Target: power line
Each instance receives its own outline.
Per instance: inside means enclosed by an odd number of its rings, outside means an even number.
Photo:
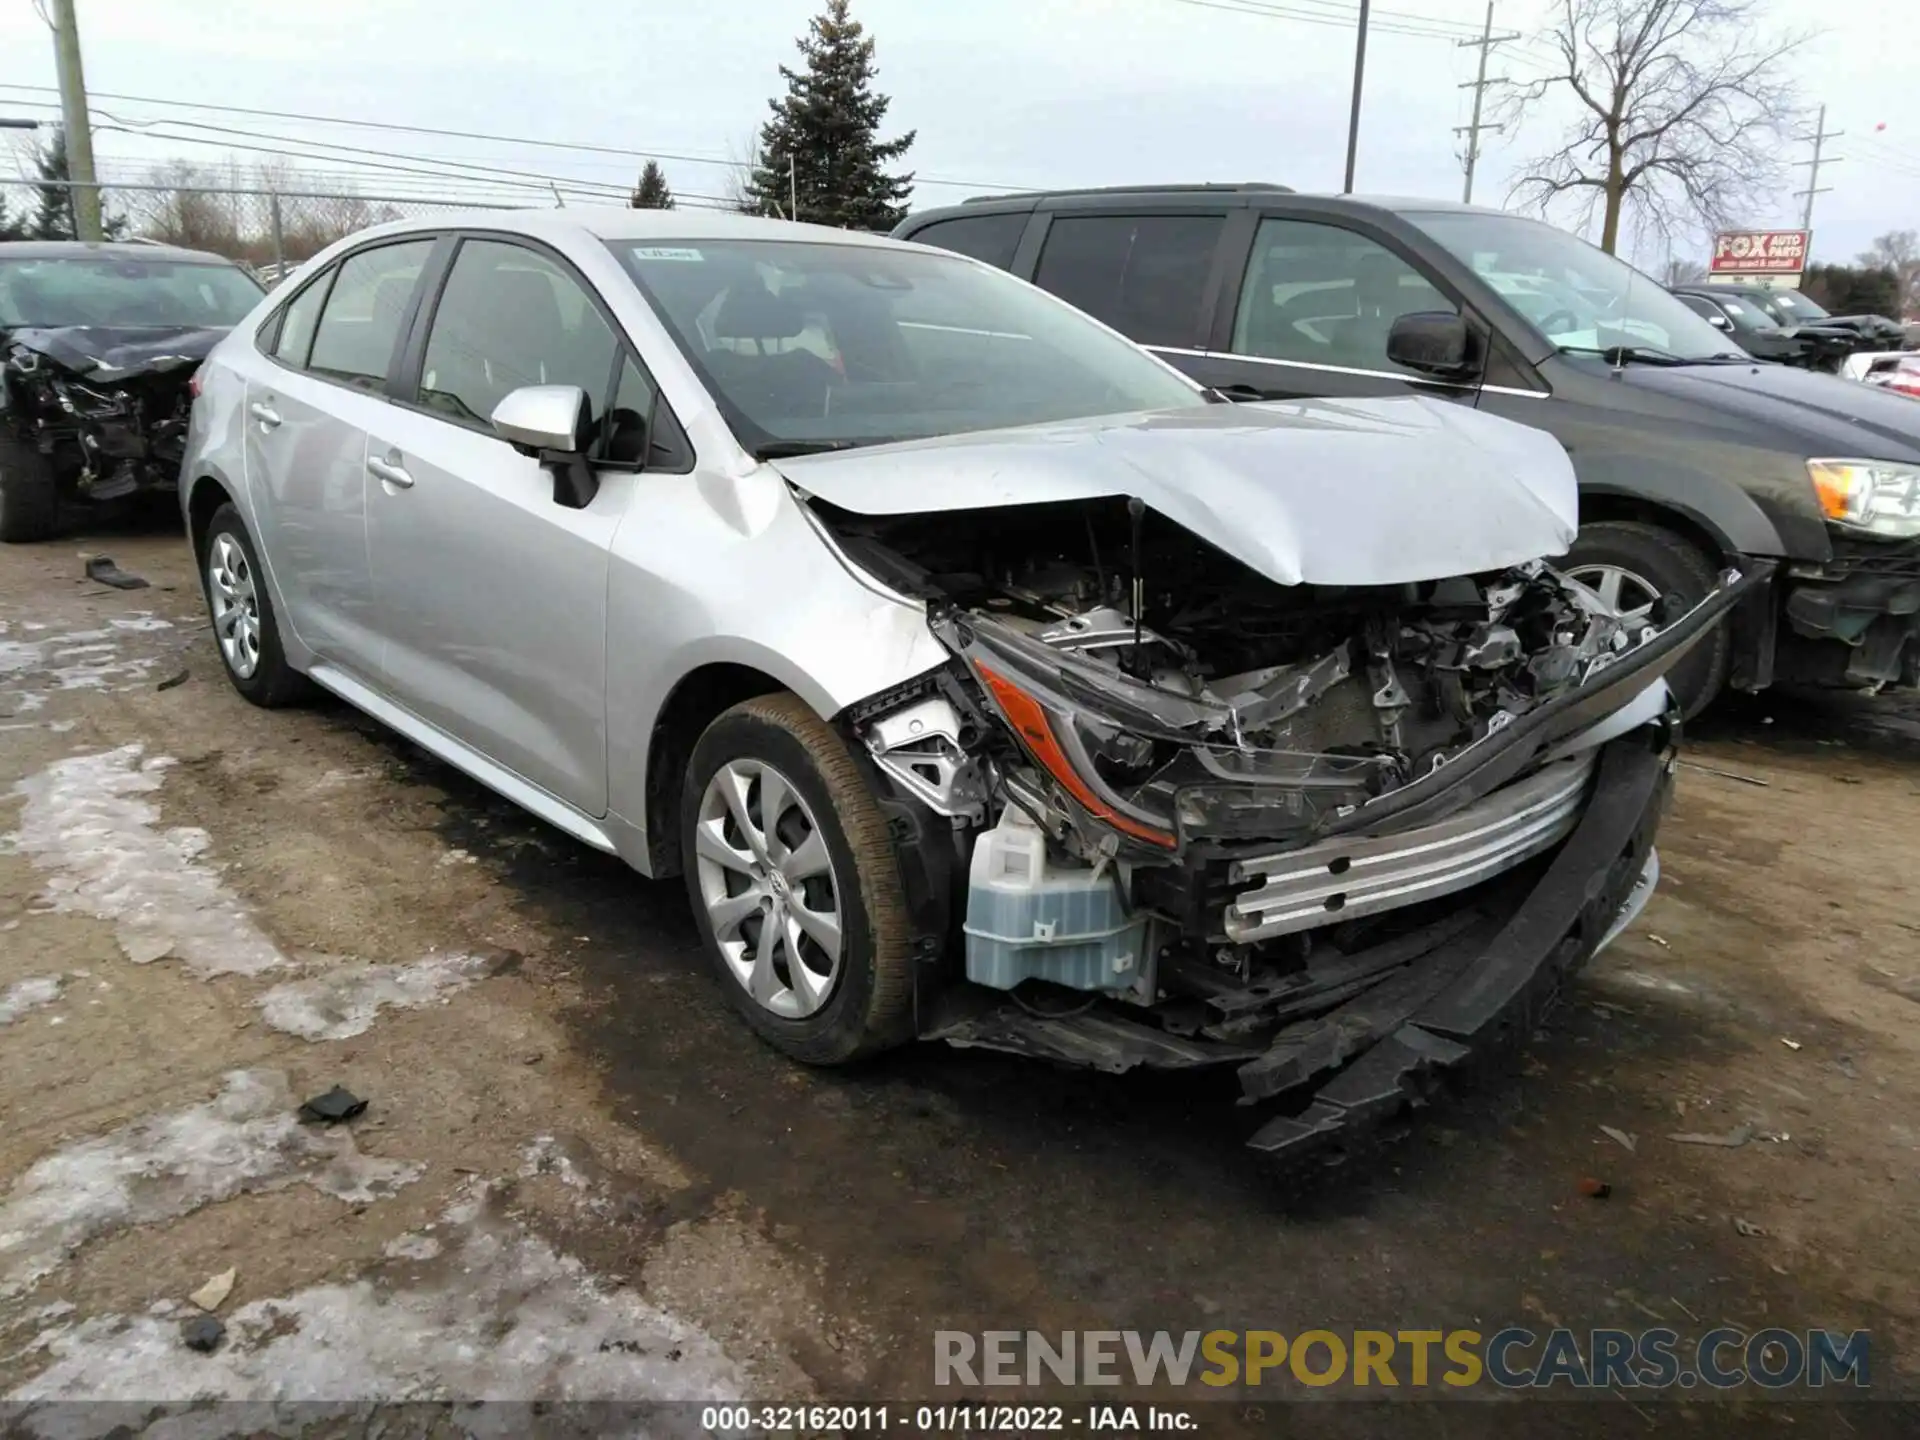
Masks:
[[[490,143],[619,156],[634,159],[654,159],[738,169],[743,162],[715,156],[617,147],[585,142],[567,142],[295,112],[94,91],[93,98],[212,113],[233,114],[317,124],[480,141]],[[962,188],[1018,191],[1032,188],[996,181],[969,180],[916,174],[914,183]],[[51,87],[0,83],[0,90],[36,93],[53,93]]]
[[[1287,20],[1353,30],[1360,16],[1357,9],[1334,12],[1300,10],[1292,7],[1303,0],[1293,0],[1291,5],[1265,3],[1261,0],[1175,0],[1179,3],[1257,18]],[[1453,40],[1462,32],[1456,29],[1440,29],[1429,23],[1370,18],[1369,30],[1421,38]]]
[[[1835,163],[1844,157],[1823,157],[1823,147],[1826,140],[1840,137],[1845,132],[1829,132],[1825,130],[1826,105],[1819,106],[1817,127],[1814,135],[1797,137],[1813,144],[1812,160],[1793,162],[1794,166],[1810,165],[1808,188],[1804,191],[1791,192],[1796,196],[1805,195],[1805,201],[1802,219],[1802,229],[1811,230],[1813,209],[1815,196],[1832,188],[1819,186],[1820,169],[1823,163]]]
[[[1489,55],[1495,45],[1521,38],[1516,31],[1495,36],[1492,29],[1495,9],[1494,0],[1488,0],[1484,27],[1480,37],[1456,42],[1459,47],[1473,47],[1478,49],[1476,80],[1459,88],[1471,88],[1473,92],[1471,124],[1455,131],[1467,135],[1463,203],[1471,203],[1475,170],[1480,151],[1480,133],[1485,128],[1500,129],[1497,124],[1482,125],[1482,113],[1484,93],[1489,84],[1508,83],[1502,76],[1489,80],[1486,72]]]

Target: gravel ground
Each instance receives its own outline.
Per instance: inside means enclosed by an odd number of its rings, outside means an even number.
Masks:
[[[0,1394],[9,1398],[927,1398],[935,1328],[1144,1329],[1713,1325],[1873,1328],[1876,1387],[1906,1385],[1920,1317],[1914,1197],[1920,1173],[1920,706],[1883,697],[1768,696],[1731,703],[1698,727],[1662,843],[1665,880],[1641,921],[1589,970],[1526,1054],[1435,1109],[1373,1161],[1282,1185],[1239,1147],[1254,1122],[1219,1082],[1070,1074],[977,1053],[918,1046],[851,1074],[802,1071],[761,1046],[735,1021],[701,965],[679,882],[651,884],[535,822],[343,706],[259,713],[225,685],[183,547],[170,535],[114,534],[0,551]],[[1671,1426],[1692,1433],[1901,1433],[1895,1408],[1663,1402],[1646,1407],[1401,1405],[1395,1427],[1435,1435],[1479,1433],[1496,1417],[1530,1435]],[[1213,1416],[1219,1429],[1374,1433],[1376,1408],[1321,1405]],[[191,1293],[232,1269],[225,1345],[208,1356],[180,1344]],[[347,1127],[296,1124],[294,1106],[338,1083],[370,1102]],[[81,555],[105,549],[153,587],[121,593],[80,580]],[[1737,1149],[1672,1141],[1745,1127]],[[1579,1193],[1588,1177],[1613,1186],[1604,1203]]]

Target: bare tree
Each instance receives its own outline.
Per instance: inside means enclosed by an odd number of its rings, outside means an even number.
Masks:
[[[1920,310],[1920,233],[1910,229],[1889,232],[1876,237],[1869,248],[1859,256],[1859,263],[1864,267],[1890,269],[1896,276],[1898,287],[1898,303],[1904,314]]]
[[[1675,232],[1723,224],[1780,187],[1784,133],[1797,112],[1795,87],[1782,74],[1786,55],[1806,38],[1765,33],[1765,0],[1555,0],[1555,13],[1545,40],[1556,56],[1548,75],[1510,92],[1505,104],[1509,121],[1551,94],[1568,95],[1578,111],[1558,147],[1533,159],[1513,186],[1512,198],[1545,212],[1569,204],[1589,228],[1598,214],[1602,249],[1614,252],[1630,208],[1644,227],[1670,241]]]
[[[1668,287],[1697,284],[1706,280],[1708,273],[1706,266],[1698,262],[1670,256],[1662,273],[1662,283]]]

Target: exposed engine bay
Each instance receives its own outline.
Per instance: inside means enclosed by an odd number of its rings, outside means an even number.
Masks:
[[[986,695],[1009,718],[1036,701],[1086,792],[1069,782],[1066,795],[1101,826],[1069,825],[1064,842],[1096,859],[1117,830],[1128,853],[1174,852],[1199,840],[1289,840],[1311,835],[1443,765],[1463,747],[1589,677],[1656,631],[1659,616],[1634,628],[1610,613],[1595,594],[1536,561],[1489,574],[1375,587],[1277,586],[1178,527],[1123,501],[1092,501],[927,517],[834,517],[833,528],[857,564],[934,605],[934,629],[969,665]],[[1021,767],[1014,756],[987,754],[1003,778]]]
[[[1527,907],[1559,906],[1558,929],[1529,933],[1525,978],[1535,989],[1583,960],[1642,903],[1657,871],[1651,850],[1676,724],[1660,677],[1756,577],[1734,577],[1681,621],[1660,613],[1624,620],[1591,592],[1537,559],[1482,573],[1378,586],[1279,585],[1139,503],[1118,497],[929,514],[855,515],[815,500],[808,505],[856,569],[928,606],[929,625],[958,661],[945,673],[855,707],[847,719],[875,765],[900,791],[951,825],[964,869],[965,986],[943,999],[931,1032],[949,1040],[1110,1069],[1237,1064],[1248,1100],[1277,1097],[1395,1037],[1382,1096],[1398,1104],[1406,1075],[1464,1056],[1466,1039],[1525,1001],[1525,988],[1458,999],[1454,1025],[1411,1023],[1475,978]],[[1325,1125],[1288,1116],[1263,1149],[1340,1129],[1340,1104]]]
[[[185,327],[133,328],[78,326],[52,329],[20,328],[0,335],[0,422],[12,439],[48,458],[67,493],[95,500],[114,499],[140,490],[172,488],[177,482],[191,410],[190,377],[226,331]]]

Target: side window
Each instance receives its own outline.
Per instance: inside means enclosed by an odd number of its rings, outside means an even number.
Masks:
[[[655,386],[628,354],[622,354],[618,381],[594,455],[595,460],[627,465],[641,464],[648,470],[680,471],[691,467],[691,446],[669,407],[662,400]]]
[[[413,288],[435,242],[430,237],[415,241],[383,245],[350,256],[340,263],[313,336],[307,369],[368,389],[378,389],[384,384]]]
[[[913,242],[943,248],[1006,269],[1011,269],[1016,251],[1029,217],[1026,212],[962,217],[937,222],[919,230],[907,238]]]
[[[1386,357],[1386,342],[1393,320],[1404,314],[1458,309],[1401,256],[1359,233],[1332,225],[1284,219],[1266,219],[1257,232],[1235,319],[1231,349],[1246,355],[1405,374]],[[1523,311],[1529,307],[1524,297],[1509,296]]]
[[[597,404],[603,401],[615,357],[616,337],[578,280],[537,251],[503,241],[470,238],[461,245],[439,300],[428,335],[420,383],[420,399],[426,405],[464,422],[485,426],[502,397],[523,385],[576,384]]]
[[[1688,308],[1704,318],[1711,320],[1721,313],[1718,308],[1705,298],[1684,294],[1675,297]]]
[[[307,365],[316,323],[338,270],[330,269],[306,286],[283,310],[278,325],[278,335],[270,352],[285,364],[303,370]]]
[[[1036,283],[1141,343],[1191,346],[1203,336],[1202,295],[1224,225],[1224,215],[1129,216],[1057,216],[1050,226],[1035,278]]]

